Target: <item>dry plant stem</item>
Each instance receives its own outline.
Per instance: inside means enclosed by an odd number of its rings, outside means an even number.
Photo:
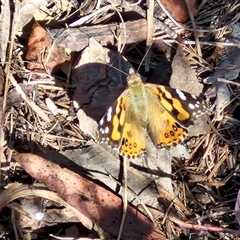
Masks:
[[[147,17],[147,27],[148,25],[147,34],[146,45],[147,49],[150,49],[151,46],[153,41],[153,34],[154,30],[153,21],[154,3],[154,2],[155,1],[151,0],[148,2]],[[145,71],[149,71],[150,54],[148,54],[146,55],[145,64]]]
[[[20,240],[19,239],[17,231],[16,223],[15,214],[15,210],[11,209],[11,220],[14,232],[15,238],[16,240]]]
[[[219,154],[217,154],[218,159],[217,159],[216,163],[215,163],[213,168],[209,175],[208,174],[207,180],[208,180],[212,179],[215,174],[216,174],[218,169],[222,164],[226,159],[227,161],[227,156],[225,154],[228,148],[228,145],[227,145],[223,148],[221,148],[221,151],[223,151],[222,154],[222,156],[219,156]],[[217,149],[217,153],[219,150],[220,149]]]
[[[42,111],[43,110],[32,101],[28,98],[13,76],[11,75],[13,74],[9,74],[9,77],[12,84],[16,89],[17,91],[21,96],[26,103],[30,106],[33,111],[45,121],[48,122],[50,122],[50,120],[46,113]]]
[[[9,146],[7,158],[7,162],[10,163],[11,161],[12,156],[13,152],[13,142],[10,137],[9,140],[8,146]],[[13,114],[11,114],[10,117],[10,128],[9,135],[11,136],[13,134],[14,130],[14,125]],[[6,119],[8,119],[8,117],[9,113],[7,114],[6,113]],[[7,178],[8,183],[9,182],[9,178]]]
[[[229,84],[235,85],[239,87],[240,87],[240,83],[235,82],[227,80],[222,78],[218,78],[218,81],[221,82]],[[239,45],[240,47],[240,44]],[[239,67],[238,66],[238,68],[239,68]]]
[[[127,41],[127,37],[126,26],[121,14],[120,13],[117,8],[116,10],[115,8],[115,10],[119,16],[120,19],[122,23],[123,24],[119,26],[122,27],[123,27],[124,31],[124,41],[122,41],[121,37],[119,37],[120,41],[121,49],[117,49],[119,50],[119,53],[123,53],[122,52],[125,46]],[[119,45],[118,46],[119,48]]]
[[[206,231],[219,232],[226,233],[235,234],[239,236],[240,235],[240,231],[238,231],[230,229],[218,227],[210,226],[205,226],[189,223],[185,222],[180,219],[175,217],[171,217],[171,220],[180,226],[185,228],[192,229],[199,231]]]
[[[176,197],[172,195],[166,191],[162,188],[158,186],[157,185],[157,190],[160,196],[162,196],[170,202],[174,202],[174,204],[176,204],[181,211],[187,216],[191,216],[191,214],[189,210],[188,210],[186,206],[184,206],[182,202]]]
[[[4,89],[4,94],[2,108],[2,115],[0,129],[0,177],[1,175],[1,160],[4,159],[3,147],[4,141],[4,127],[5,117],[7,98],[9,86],[10,68],[11,68],[12,56],[14,42],[16,30],[17,23],[19,15],[19,1],[17,0],[15,2],[15,10],[13,20],[11,35],[11,40],[9,50],[8,63],[6,66],[6,79]],[[0,178],[0,182],[1,184],[1,180]]]
[[[190,54],[192,56],[196,57],[200,61],[194,60],[194,58],[191,59],[196,62],[201,66],[203,67],[210,66],[210,64],[204,60],[201,56],[196,53],[192,51],[191,50],[191,49],[187,47],[183,44],[175,41],[175,42],[181,46],[183,50],[184,50]]]
[[[121,33],[118,33],[117,40],[118,38],[117,44],[117,48],[119,53],[117,59],[112,63],[113,65],[115,61],[118,60],[118,68],[121,69],[122,69],[122,60],[120,56],[120,55],[122,52],[125,46],[126,42],[126,27],[124,23],[123,19],[119,11],[116,8],[116,11],[118,14],[122,22],[122,23],[121,27],[122,25],[124,32],[124,40],[122,45],[122,39],[119,34]],[[123,83],[122,76],[121,72],[119,72],[119,82],[122,83]]]
[[[196,25],[193,14],[192,13],[189,3],[189,0],[185,0],[187,7],[188,11],[192,24],[193,28],[196,28]],[[193,34],[194,33],[195,40],[197,49],[198,55],[202,57],[202,53],[201,48],[199,43],[198,32],[197,34],[194,30]]]
[[[219,132],[220,131],[216,129],[212,123],[209,123],[211,128],[217,135],[217,136],[221,137],[219,138],[228,144],[231,145],[236,145],[240,144],[240,140],[229,140],[222,136]]]
[[[126,26],[121,14],[118,10],[119,9],[115,8],[114,9],[117,13],[118,14],[121,21],[120,28],[123,28],[123,34],[124,38],[122,40],[122,36],[121,31],[118,32],[118,36],[116,37],[118,41],[117,42],[117,48],[119,53],[116,59],[111,63],[110,67],[113,67],[114,69],[113,65],[117,60],[118,62],[118,69],[117,69],[119,72],[119,82],[123,84],[121,70],[120,70],[122,67],[122,61],[120,55],[122,52],[126,44],[127,40]]]
[[[240,47],[240,43],[230,42],[222,42],[214,41],[216,42],[208,41],[199,41],[200,45],[204,45],[217,46],[221,47],[228,46],[233,46]],[[162,39],[167,45],[167,43],[170,44],[175,42],[175,40],[171,39],[163,39],[163,37],[163,36],[159,37],[155,37],[153,38],[154,40],[157,39],[155,40]],[[184,47],[186,45],[196,45],[196,42],[191,40],[183,40]]]
[[[127,184],[127,172],[129,165],[129,160],[127,158],[123,157],[123,185],[122,187],[123,191],[122,195],[123,203],[123,210],[121,222],[118,234],[117,240],[120,240],[126,216],[127,212],[128,203],[127,190],[128,189]]]
[[[213,213],[212,213],[199,217],[191,219],[194,221],[197,220],[197,221],[201,221],[205,219],[209,219],[212,218],[226,214],[233,214],[234,212],[234,210],[222,210],[224,211],[220,211]],[[189,221],[191,221],[190,219]]]
[[[208,139],[208,144],[205,146],[207,147],[205,152],[203,156],[202,157],[203,160],[205,161],[208,156],[210,157],[212,152],[211,151],[214,147],[214,143],[216,142],[217,136],[216,134],[212,135],[211,137],[210,133]]]
[[[219,47],[228,46],[235,46],[240,47],[240,43],[228,42],[221,42],[215,41],[217,42],[207,41],[200,41],[198,42],[202,45],[221,46]],[[197,43],[194,41],[188,40],[184,40],[183,43],[185,44],[194,45]],[[165,40],[169,42],[172,41],[174,40],[172,40]]]
[[[1,1],[1,17],[2,15],[1,25],[3,25],[4,24],[7,31],[7,34],[4,30],[4,34],[2,31],[3,36],[1,36],[1,58],[2,62],[5,62],[6,60],[7,53],[7,49],[10,33],[10,24],[11,20],[10,1],[6,0],[2,0],[4,1]]]
[[[70,62],[68,68],[66,81],[67,87],[66,88],[66,92],[70,91],[69,90],[70,82],[71,75],[71,71],[73,64],[73,59],[71,56]]]
[[[203,145],[203,144],[206,139],[206,137],[203,137],[198,143],[196,147],[195,145],[195,148],[191,151],[189,159],[193,159],[192,158],[199,148],[199,147]]]
[[[75,27],[80,26],[86,22],[87,22],[93,18],[95,18],[93,17],[103,12],[107,12],[110,8],[111,10],[111,6],[109,5],[106,6],[94,11],[93,13],[89,14],[77,21],[69,25],[71,27]]]
[[[172,201],[168,207],[166,211],[162,221],[161,222],[162,226],[164,224],[168,216],[169,212],[171,209],[173,205],[174,201]]]
[[[173,19],[171,15],[165,8],[163,4],[162,5],[160,0],[157,0],[158,3],[161,7],[164,12],[172,21],[179,29],[179,30],[183,29],[188,31],[201,32],[217,32],[222,30],[233,25],[237,22],[239,21],[240,17],[240,13],[233,17],[231,21],[224,26],[219,28],[212,27],[208,28],[206,27],[201,29],[194,27],[196,28],[192,28],[186,27],[181,25]],[[239,4],[235,4],[235,3],[233,4],[235,8],[239,7],[240,3]]]
[[[138,0],[138,1],[134,3],[130,3],[126,2],[127,6],[134,6],[140,4],[142,0]]]

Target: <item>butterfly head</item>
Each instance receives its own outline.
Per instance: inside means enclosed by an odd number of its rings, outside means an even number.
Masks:
[[[130,74],[129,74],[127,78],[127,82],[129,87],[137,87],[141,85],[142,84],[142,80],[140,74],[136,73],[132,73]]]

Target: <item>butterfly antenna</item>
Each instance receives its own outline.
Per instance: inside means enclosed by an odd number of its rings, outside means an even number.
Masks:
[[[153,21],[154,5],[154,1],[148,1],[147,19],[148,30],[147,35],[146,44],[148,48],[139,66],[137,70],[138,73],[140,68],[141,67],[144,60],[148,59],[148,61],[149,63],[150,57],[147,58],[149,52],[152,46],[153,42],[153,31],[154,33],[153,26]],[[146,67],[144,68],[147,68],[146,64],[145,65]]]
[[[112,63],[113,64],[118,60],[126,44],[127,37],[126,28],[124,21],[121,14],[116,7],[114,8],[117,13],[118,14],[120,19],[122,23],[122,27],[124,34],[124,40],[122,44],[121,33],[118,35],[121,37],[118,37],[118,51],[119,53],[117,57]],[[121,67],[121,66],[119,66],[119,70]],[[120,65],[120,61],[119,64]]]
[[[152,42],[151,44],[148,48],[141,62],[140,63],[139,68],[138,66],[137,72],[139,72],[140,67],[141,67],[143,62],[146,58],[146,57],[150,50],[152,46]]]
[[[125,75],[129,75],[129,74],[125,72],[114,66],[110,64],[107,64],[108,66],[118,71],[119,72],[123,73]]]

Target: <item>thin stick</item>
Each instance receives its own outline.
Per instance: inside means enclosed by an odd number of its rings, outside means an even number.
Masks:
[[[240,87],[240,83],[235,82],[227,80],[228,79],[218,78],[218,81],[221,82],[229,84],[235,85],[239,87]]]
[[[147,33],[146,46],[148,49],[148,50],[150,49],[153,42],[153,34],[154,30],[153,19],[154,6],[154,2],[155,1],[152,0],[148,1],[147,17],[148,29]],[[146,55],[145,64],[145,71],[149,71],[150,54],[148,54]]]
[[[217,46],[221,47],[228,46],[233,46],[240,47],[240,43],[230,42],[220,42],[214,41],[216,42],[210,41],[199,41],[200,45],[204,45]],[[163,40],[167,45],[168,42],[168,44],[176,42],[175,40],[171,39],[165,39],[161,36],[159,37],[157,36],[152,39],[154,40],[163,39]],[[190,45],[196,45],[196,42],[192,40],[183,40],[182,44],[187,45],[187,44]]]
[[[123,205],[123,210],[121,222],[118,234],[117,240],[120,240],[125,220],[127,213],[128,202],[127,195],[127,170],[129,166],[129,162],[127,158],[123,157],[123,174],[122,187],[123,191],[122,195]]]
[[[34,103],[36,102],[34,102],[28,98],[20,86],[10,72],[9,77],[9,78],[12,84],[16,89],[17,91],[26,103],[30,106],[33,111],[45,121],[48,122],[50,122],[50,120],[48,116],[39,106]]]
[[[17,0],[15,2],[15,10],[13,18],[11,36],[11,40],[9,48],[9,51],[8,64],[6,64],[6,77],[4,89],[4,94],[2,106],[2,117],[0,127],[0,170],[1,170],[1,160],[4,159],[3,148],[5,135],[4,132],[4,126],[6,110],[7,98],[9,87],[9,79],[11,66],[13,50],[14,43],[16,31],[17,22],[19,18],[19,1]],[[1,171],[0,171],[0,175],[1,175]],[[0,178],[0,182],[1,184],[1,180]]]
[[[11,220],[12,224],[15,237],[16,240],[19,240],[17,229],[15,215],[15,210],[12,209],[11,212]]]
[[[192,15],[192,11],[189,4],[189,0],[185,0],[185,2],[187,6],[188,11],[191,21],[193,28],[196,28],[196,25],[193,14]],[[202,53],[199,41],[198,33],[194,31],[193,32],[196,44],[198,55],[202,57]]]

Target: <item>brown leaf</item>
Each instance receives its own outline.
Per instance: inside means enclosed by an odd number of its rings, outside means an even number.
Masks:
[[[40,24],[37,22],[35,22],[32,28],[32,31],[29,37],[28,42],[28,51],[26,55],[27,60],[36,60],[38,57],[39,59],[39,54],[46,48],[50,47],[51,43],[51,42],[44,28],[42,28]]]
[[[92,221],[98,224],[102,228],[117,236],[122,214],[122,200],[111,192],[81,176],[65,168],[61,168],[61,167],[36,155],[26,153],[24,154],[18,154],[13,157],[21,166],[27,172],[36,179],[46,184],[46,185],[50,190],[57,191],[58,195],[80,212]],[[122,236],[122,239],[166,239],[164,235],[156,230],[152,222],[148,220],[145,216],[131,206],[128,206],[126,218]]]
[[[185,55],[184,51],[180,48],[178,48],[175,56],[174,57],[172,64],[172,73],[170,81],[170,86],[172,87],[195,95],[198,96],[202,93],[203,85],[199,82],[194,69],[191,68],[188,58]]]
[[[32,32],[29,38],[28,43],[28,51],[26,55],[26,59],[30,61],[30,62],[27,67],[32,70],[43,70],[47,69],[50,73],[57,71],[61,64],[65,62],[70,60],[70,56],[69,55],[66,51],[65,47],[59,45],[53,44],[52,46],[51,40],[48,35],[45,29],[41,27],[41,25],[37,22],[35,22],[34,26],[33,24]]]
[[[189,17],[189,15],[187,7],[185,0],[161,0],[161,2],[165,7],[167,10],[176,21],[180,23],[184,23]],[[199,11],[195,8],[196,0],[189,0],[189,3],[193,16],[197,16],[198,12]]]

